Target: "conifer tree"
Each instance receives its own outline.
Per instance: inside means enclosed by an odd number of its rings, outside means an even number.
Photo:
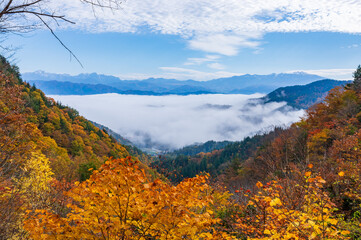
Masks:
[[[361,65],[359,65],[355,72],[353,74],[354,79],[353,86],[353,90],[357,91],[361,91]]]

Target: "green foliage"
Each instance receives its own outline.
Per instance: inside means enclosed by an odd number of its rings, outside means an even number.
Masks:
[[[356,91],[360,91],[361,89],[361,66],[360,64],[354,73],[353,72],[354,81],[352,85],[352,89]]]
[[[361,65],[359,65],[354,73],[353,72],[354,81],[361,81]]]
[[[213,141],[206,141],[208,142],[198,145],[194,145],[183,147],[182,149],[176,150],[168,154],[171,155],[182,155],[191,156],[196,155],[202,152],[207,153],[207,152],[211,152],[215,150],[219,150],[224,148],[226,146],[232,142],[226,141],[219,142]]]
[[[79,169],[80,181],[84,181],[88,179],[90,179],[89,178],[93,172],[93,171],[97,169],[97,167],[95,163],[93,162],[87,162],[89,163],[81,164],[80,163]]]
[[[230,143],[220,150],[213,150],[212,152],[206,153],[202,152],[193,156],[177,155],[178,151],[162,156],[157,160],[151,163],[151,166],[155,168],[174,182],[178,182],[185,178],[191,178],[202,172],[210,173],[213,176],[217,176],[221,174],[233,160],[233,165],[235,169],[242,162],[246,160],[254,154],[257,148],[267,145],[284,130],[280,128],[276,128],[269,133],[256,135],[252,137],[246,137],[243,141],[239,142]],[[187,152],[192,152],[193,150],[186,148]],[[178,152],[182,153],[185,151],[181,150]],[[196,149],[193,151],[197,151],[197,147]]]

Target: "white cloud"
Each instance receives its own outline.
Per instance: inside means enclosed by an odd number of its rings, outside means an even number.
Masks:
[[[261,130],[278,125],[286,125],[299,120],[305,111],[295,111],[291,109],[283,109],[286,103],[250,104],[249,99],[263,96],[259,94],[251,95],[218,95],[162,96],[143,96],[107,94],[102,95],[74,96],[53,96],[56,100],[60,100],[63,104],[75,107],[83,115],[89,119],[109,127],[135,143],[146,145],[150,143],[154,145],[178,148],[197,142],[204,142],[210,140],[220,141],[225,140],[240,140]]]
[[[235,55],[239,52],[240,48],[246,47],[256,48],[259,44],[258,40],[266,33],[277,32],[322,31],[349,33],[361,33],[361,1],[353,0],[275,0],[271,1],[257,0],[136,0],[127,1],[123,5],[122,10],[113,12],[106,10],[96,10],[96,19],[93,14],[90,7],[73,0],[52,0],[51,6],[56,9],[60,9],[64,14],[78,23],[73,27],[95,32],[138,32],[145,28],[156,33],[179,35],[188,41],[190,48],[211,53],[216,53],[230,56]]]
[[[192,49],[208,52],[216,53],[228,56],[232,56],[237,55],[240,47],[244,47],[255,48],[259,46],[259,42],[253,41],[245,37],[241,36],[232,35],[216,34],[211,34],[213,35],[199,36],[189,41],[189,47]]]
[[[357,48],[361,45],[359,44],[354,44],[347,46],[347,48]]]
[[[290,71],[287,73],[300,72],[304,72],[321,76],[327,78],[339,80],[351,80],[353,79],[352,75],[355,70],[356,69],[320,69],[316,70],[296,70]]]
[[[188,58],[186,62],[186,63],[183,64],[185,65],[200,65],[207,62],[213,62],[219,59],[221,57],[218,55],[206,55],[205,57],[201,58]]]
[[[208,67],[213,69],[220,70],[225,69],[225,66],[219,63],[211,63],[207,65]]]

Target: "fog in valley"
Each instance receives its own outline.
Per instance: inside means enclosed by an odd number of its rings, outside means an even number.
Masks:
[[[140,147],[153,148],[161,150],[168,150],[182,147],[191,144],[205,142],[209,140],[221,141],[226,140],[234,141],[241,140],[245,137],[262,131],[266,131],[275,126],[288,125],[299,120],[304,114],[304,110],[295,110],[283,103],[274,103],[262,104],[255,99],[264,96],[260,94],[246,95],[224,95],[220,94],[179,96],[175,95],[163,96],[150,96],[107,94],[99,95],[73,96],[50,96],[64,105],[68,105],[78,110],[80,114],[91,120],[106,126],[128,139]]]

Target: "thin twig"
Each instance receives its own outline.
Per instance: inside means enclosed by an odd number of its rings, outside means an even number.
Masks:
[[[36,14],[35,16],[37,16],[43,23],[48,29],[51,33],[65,49],[69,52],[71,56],[73,56],[80,65],[83,69],[84,68],[81,62],[73,52],[69,49],[55,33],[51,27],[41,18],[42,17]]]

